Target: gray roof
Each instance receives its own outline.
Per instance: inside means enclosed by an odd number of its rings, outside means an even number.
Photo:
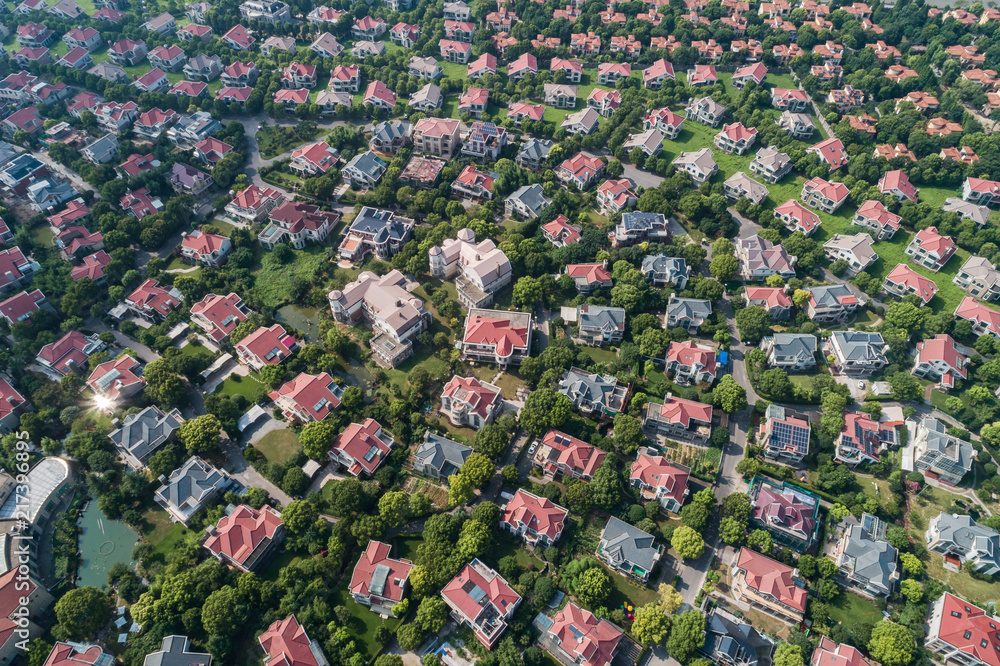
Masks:
[[[551,148],[555,145],[554,141],[543,139],[531,138],[523,144],[518,155],[519,158],[535,162],[547,159]]]
[[[86,146],[86,150],[92,155],[94,159],[101,163],[108,161],[118,151],[118,144],[117,137],[113,134],[107,134]]]
[[[592,373],[588,373],[578,368],[572,367],[560,382],[559,391],[568,397],[576,405],[584,400],[593,405],[602,405],[607,408],[617,409],[621,407],[621,394],[616,394],[617,381],[615,377],[609,375],[607,377]]]
[[[669,277],[676,276],[687,276],[688,268],[684,259],[676,257],[668,257],[663,253],[655,255],[646,255],[643,259],[641,267],[641,271],[645,274],[651,273],[660,274],[665,274]]]
[[[206,69],[212,69],[221,68],[222,64],[220,56],[216,55],[206,55],[200,53],[188,59],[186,67],[199,70]]]
[[[178,410],[165,413],[156,406],[149,406],[140,412],[126,417],[122,426],[108,435],[118,447],[127,451],[141,461],[146,459],[149,455],[168,440],[183,421]]]
[[[937,517],[937,526],[941,540],[952,542],[967,552],[976,552],[996,560],[1000,555],[1000,535],[995,531],[974,521],[970,516],[951,514],[943,512]]]
[[[921,425],[926,432],[926,451],[936,453],[939,461],[949,460],[966,472],[971,471],[975,452],[970,443],[948,434],[946,424],[935,418],[928,417],[921,420]]]
[[[943,211],[948,212],[957,212],[964,219],[969,219],[974,221],[977,225],[982,226],[987,223],[990,212],[989,207],[981,206],[968,202],[960,198],[953,197],[945,200],[943,207]]]
[[[793,357],[804,356],[812,357],[817,349],[817,339],[815,335],[807,334],[776,333],[772,336],[773,340],[773,348],[776,355]]]
[[[706,618],[705,643],[698,651],[716,663],[732,664],[736,666],[768,666],[771,662],[771,655],[774,649],[774,644],[746,622],[739,622],[735,617],[717,609]]]
[[[602,536],[601,549],[613,560],[624,561],[648,571],[652,569],[659,553],[655,546],[655,540],[653,536],[615,517],[610,517],[605,527]]]
[[[854,296],[853,292],[844,284],[835,284],[814,287],[810,289],[813,299],[817,305],[824,307],[837,307],[840,303],[842,298],[846,296]]]
[[[384,121],[377,124],[373,129],[373,138],[387,144],[392,143],[395,139],[409,136],[411,126],[409,122],[396,120],[394,121]]]
[[[664,214],[659,213],[630,211],[623,214],[621,220],[620,225],[625,231],[659,229],[664,227],[666,222]]]
[[[893,547],[878,534],[874,534],[862,524],[852,524],[845,533],[843,554],[853,560],[853,576],[865,579],[878,586],[887,590],[892,588],[892,578],[897,569],[897,550]],[[868,527],[873,524],[869,515]]]
[[[377,180],[386,172],[387,165],[371,150],[357,155],[346,165],[345,169],[355,169]]]
[[[592,329],[598,329],[610,331],[617,330],[624,330],[625,318],[625,312],[624,308],[603,306],[593,306],[581,305],[578,309],[578,321],[581,328]]]
[[[707,300],[682,298],[671,296],[668,302],[667,309],[668,316],[687,318],[700,318],[704,319],[710,316],[711,312],[711,302]]]
[[[163,639],[160,651],[147,655],[142,666],[209,666],[213,663],[211,655],[191,651],[189,639],[185,636],[171,635]]]
[[[847,235],[835,234],[831,239],[824,243],[824,247],[835,250],[844,250],[852,253],[865,268],[870,265],[879,258],[873,247],[873,238],[867,233],[861,232],[854,235]]]
[[[545,196],[541,185],[536,183],[529,185],[523,186],[511,194],[509,198],[518,200],[528,208],[537,214],[549,203],[549,199]]]
[[[419,90],[409,97],[409,103],[412,107],[424,103],[428,103],[434,107],[439,109],[442,105],[443,99],[442,91],[436,84],[428,83]]]
[[[97,63],[87,71],[92,74],[109,81],[121,81],[128,80],[128,76],[123,68],[108,61]]]
[[[171,506],[181,509],[196,509],[210,496],[218,489],[221,483],[228,479],[227,475],[214,467],[197,456],[193,456],[179,468],[173,471],[161,487],[157,489],[156,494]]]
[[[381,243],[388,239],[402,240],[409,232],[409,228],[414,224],[412,220],[394,215],[391,211],[372,208],[365,206],[352,223],[350,229],[359,233],[373,235],[376,243]]]
[[[866,361],[885,360],[884,351],[885,343],[883,337],[878,333],[851,331],[834,331],[833,336],[847,360]]]
[[[415,454],[416,463],[435,469],[444,476],[449,476],[460,468],[474,450],[469,447],[427,431]]]

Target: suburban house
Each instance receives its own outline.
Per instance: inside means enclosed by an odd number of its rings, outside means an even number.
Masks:
[[[769,458],[789,463],[799,463],[808,455],[810,442],[811,427],[807,419],[794,416],[782,406],[774,404],[770,404],[760,428],[759,443],[764,449],[764,455]]]
[[[935,227],[931,226],[918,231],[905,250],[906,254],[911,257],[914,263],[934,272],[940,271],[956,251],[956,245],[951,237],[941,235]]]
[[[479,308],[491,305],[495,295],[507,287],[513,279],[511,262],[490,238],[476,244],[475,233],[470,229],[462,229],[457,234],[457,239],[447,239],[440,245],[429,249],[429,262],[431,275],[442,280],[454,279],[459,301],[465,308]]]
[[[405,243],[411,238],[415,224],[414,220],[398,215],[391,211],[365,206],[357,215],[346,232],[339,248],[339,258],[355,262],[361,261],[366,255],[372,253],[379,259],[384,261],[389,259],[400,251]]]
[[[890,194],[896,197],[901,202],[905,199],[913,202],[917,201],[919,190],[912,185],[907,175],[902,170],[892,170],[885,173],[878,182],[877,188],[884,194]]]
[[[776,274],[787,280],[795,276],[795,263],[798,257],[790,257],[782,245],[777,245],[755,234],[747,238],[737,239],[735,246],[736,257],[739,261],[741,277],[748,281],[762,281],[772,275]]]
[[[718,171],[718,166],[715,162],[712,151],[708,148],[703,148],[693,152],[681,151],[672,163],[679,171],[683,171],[690,175],[695,186],[699,187],[714,176]]]
[[[669,393],[662,404],[650,402],[646,404],[643,416],[643,426],[660,436],[704,446],[708,444],[711,428],[713,410],[712,406],[690,400],[675,398]]]
[[[865,232],[860,232],[854,235],[844,235],[836,234],[824,244],[824,252],[832,261],[844,260],[848,265],[846,271],[848,277],[853,276],[871,266],[879,258],[873,248],[872,236]]]
[[[642,260],[641,270],[646,280],[650,282],[655,286],[662,286],[668,284],[675,286],[679,290],[683,290],[688,281],[689,269],[684,259],[677,257],[668,257],[663,253],[655,255],[646,255]]]
[[[608,306],[597,306],[582,304],[577,307],[576,317],[578,335],[585,344],[600,346],[621,341],[624,336],[626,313],[623,308]]]
[[[671,235],[669,228],[669,219],[661,213],[649,213],[630,211],[623,214],[620,221],[614,230],[612,242],[614,246],[627,246],[647,242],[669,242]]]
[[[853,224],[876,232],[875,240],[890,240],[900,227],[901,217],[890,212],[881,201],[873,200],[868,200],[858,208],[852,221]]]
[[[204,547],[223,564],[236,568],[244,572],[251,572],[260,569],[270,558],[284,538],[284,529],[279,512],[267,504],[258,510],[248,505],[242,504],[236,507],[227,506],[227,514],[220,519],[217,524],[206,529],[207,538],[204,542]]]
[[[749,494],[752,508],[750,519],[752,524],[768,531],[776,544],[791,548],[799,552],[805,552],[814,542],[818,535],[817,529],[819,522],[819,497],[796,486],[785,484],[780,485],[763,477],[755,477],[751,483]]]
[[[712,384],[717,377],[716,353],[715,349],[704,345],[700,345],[690,339],[682,343],[671,342],[666,351],[664,372],[680,386],[686,386],[703,383]]]
[[[770,666],[774,649],[773,641],[753,627],[746,619],[741,619],[719,608],[715,608],[706,616],[705,642],[697,651],[714,664],[722,664],[726,666]],[[849,666],[861,666],[856,663]],[[818,666],[814,661],[811,666]],[[838,666],[848,666],[842,663]]]
[[[456,119],[444,118],[425,118],[416,121],[413,131],[414,152],[425,153],[448,159],[458,150],[460,144],[459,135],[460,121]]]
[[[473,559],[442,589],[441,596],[452,611],[452,616],[471,628],[480,642],[489,649],[493,648],[507,627],[507,621],[511,619],[522,599],[499,574],[485,565],[478,559]]]
[[[497,364],[504,367],[511,364],[518,364],[530,355],[532,329],[532,315],[529,313],[472,308],[466,318],[462,346],[462,356],[467,359]]]
[[[86,368],[89,357],[103,350],[106,346],[96,333],[89,336],[85,336],[77,330],[70,330],[56,341],[43,346],[36,356],[36,360],[40,366],[60,377],[65,376],[76,370]]]
[[[811,321],[818,323],[831,323],[844,324],[863,304],[846,284],[833,284],[813,287],[809,290],[810,296],[806,311]]]
[[[473,450],[472,448],[438,435],[428,430],[425,434],[414,455],[414,473],[442,481],[459,471]]]
[[[172,521],[187,526],[192,516],[231,486],[232,480],[226,472],[218,469],[197,456],[192,456],[183,465],[172,472],[168,477],[160,475],[161,486],[155,491],[154,499],[170,516]]]
[[[554,478],[560,476],[589,481],[608,455],[603,451],[583,441],[553,429],[547,432],[543,438],[537,441],[537,449],[531,457],[531,464],[540,469],[546,478]]]
[[[727,112],[727,107],[716,102],[710,97],[704,97],[700,98],[694,98],[689,102],[685,108],[685,118],[713,127],[717,127]]]
[[[971,444],[948,433],[948,425],[936,418],[926,417],[918,422],[911,446],[915,468],[926,476],[936,479],[948,485],[958,485],[966,474],[971,472],[976,453]]]
[[[767,360],[769,367],[780,367],[790,371],[800,371],[815,367],[816,363],[815,353],[817,349],[817,339],[815,335],[805,334],[776,333],[762,339],[761,348],[767,355]]]
[[[954,387],[957,380],[966,380],[969,361],[966,350],[958,345],[949,334],[940,334],[932,338],[923,340],[916,344],[914,365],[911,372],[914,376],[934,381],[946,390]]]
[[[255,184],[237,193],[225,209],[227,214],[234,220],[247,224],[260,223],[272,209],[285,200],[281,193],[274,189],[267,187],[259,187]]]
[[[522,219],[533,219],[538,217],[544,209],[551,205],[552,201],[549,197],[545,196],[542,186],[536,182],[532,184],[521,186],[505,200],[505,214],[509,217],[518,217]]]
[[[970,297],[965,297],[955,311],[955,318],[971,321],[973,333],[980,335],[989,334],[1000,338],[1000,313],[976,301]]]
[[[760,149],[751,162],[749,167],[750,171],[768,183],[775,184],[792,171],[791,157],[772,146],[768,146]]]
[[[572,366],[560,382],[558,391],[568,397],[576,410],[584,414],[596,418],[610,418],[623,410],[628,393],[628,386],[620,385],[613,375],[604,376],[586,372]]]
[[[808,181],[803,187],[801,194],[802,201],[807,205],[832,214],[848,199],[850,192],[845,184],[837,182],[831,182],[817,177]]]
[[[123,304],[124,310],[151,322],[156,323],[163,320],[172,312],[181,306],[183,297],[177,289],[172,287],[168,290],[160,286],[156,280],[147,279],[126,298]]]
[[[307,424],[314,421],[321,421],[331,414],[340,404],[343,388],[326,371],[315,375],[302,372],[294,379],[283,384],[277,389],[269,394],[270,399],[274,401],[276,407],[281,410],[286,420],[291,423]]]
[[[624,634],[621,630],[606,619],[598,618],[588,611],[570,602],[555,614],[545,634],[546,640],[540,642],[550,653],[554,650],[559,652],[558,659],[560,663],[574,663],[583,666],[608,666],[615,657]]]
[[[938,291],[936,284],[930,279],[918,273],[907,265],[900,263],[887,276],[882,287],[885,292],[900,298],[910,294],[917,294],[920,298],[923,305],[927,305]]]
[[[671,328],[681,327],[686,329],[690,332],[696,330],[712,313],[711,300],[681,298],[673,294],[669,298],[666,310],[666,327]]]
[[[1000,273],[988,258],[972,255],[967,259],[953,279],[954,283],[972,296],[984,301],[993,301],[1000,298]]]
[[[240,362],[259,372],[265,366],[278,364],[288,357],[297,348],[297,344],[293,336],[287,333],[283,326],[277,323],[269,327],[259,327],[234,345]]]
[[[637,459],[632,463],[630,471],[630,486],[639,489],[643,500],[658,502],[663,510],[678,515],[689,493],[688,480],[690,473],[689,468],[669,461],[665,458],[655,454],[652,448],[640,448]]]
[[[355,602],[369,607],[372,611],[384,616],[394,616],[393,606],[401,602],[406,594],[408,586],[408,576],[414,565],[408,560],[390,558],[391,546],[383,542],[372,540],[368,544],[353,570],[349,586],[350,592]]]
[[[102,363],[96,366],[87,380],[87,385],[104,403],[98,400],[99,406],[107,411],[114,409],[123,401],[127,400],[144,389],[147,381],[142,377],[142,365],[138,360],[127,354],[123,354],[119,358]]]
[[[441,413],[446,415],[451,423],[459,427],[465,426],[478,429],[492,422],[503,411],[503,397],[500,388],[487,382],[483,382],[475,377],[463,377],[456,375],[444,386],[441,396]]]
[[[956,572],[968,562],[976,572],[989,576],[1000,572],[1000,535],[994,530],[974,521],[970,516],[951,514],[944,512],[930,519],[925,538],[928,549],[944,556],[944,567]]]
[[[263,633],[258,637],[258,641],[267,656],[264,663],[280,666],[287,663],[291,666],[328,666],[328,662],[317,640],[309,638],[304,627],[300,625],[293,614],[284,620],[276,621]],[[283,3],[274,3],[282,6],[287,10],[288,6]]]
[[[898,550],[886,541],[886,523],[870,513],[863,513],[860,523],[853,523],[848,526],[837,546],[835,561],[839,568],[838,581],[853,591],[872,598],[885,598],[892,593],[900,576],[897,563]]]
[[[749,177],[745,172],[736,172],[724,181],[724,195],[733,202],[741,198],[745,198],[756,204],[761,203],[768,195],[768,190],[765,186]]]
[[[588,294],[599,289],[608,288],[613,286],[611,275],[604,263],[572,264],[566,265],[566,274],[573,278],[578,293]]]
[[[615,571],[644,585],[665,551],[664,547],[656,542],[654,537],[638,528],[612,516],[608,520],[601,533],[600,540],[596,553],[596,557]]]
[[[866,377],[882,369],[887,364],[886,353],[887,346],[880,333],[855,331],[834,331],[829,342],[829,348],[835,357],[835,362],[840,370],[851,376]]]
[[[183,234],[180,246],[180,252],[182,259],[190,263],[219,268],[224,262],[232,246],[230,239],[226,237],[197,230]]]
[[[542,225],[543,234],[547,241],[551,243],[556,247],[561,247],[578,243],[581,239],[581,235],[582,227],[575,225],[571,225],[565,216],[559,215],[550,222]]]
[[[981,666],[996,661],[991,652],[991,642],[995,647],[996,619],[992,613],[972,603],[959,598],[949,592],[945,593],[932,603],[927,623],[929,627],[924,645],[928,650],[938,655],[942,662],[968,666]]]
[[[127,415],[120,426],[108,435],[126,465],[136,472],[144,469],[148,461],[156,451],[173,438],[176,431],[184,420],[179,410],[175,408],[169,412],[162,411],[159,407],[152,405],[135,414]]]
[[[775,321],[784,321],[789,319],[793,301],[785,288],[777,287],[760,287],[748,285],[745,289],[746,302],[748,307],[753,306],[761,307],[768,311],[770,318]]]
[[[553,545],[562,534],[569,511],[545,498],[533,494],[522,489],[518,489],[512,498],[502,507],[500,524],[502,528],[520,537],[530,546],[537,548],[546,548]]]
[[[796,585],[797,570],[745,547],[740,550],[731,568],[732,591],[735,598],[755,610],[763,612],[789,624],[797,624],[803,620],[806,606],[807,594],[804,584]]]
[[[835,443],[835,460],[853,466],[863,462],[877,463],[882,452],[898,443],[896,430],[902,423],[888,420],[884,415],[882,419],[875,420],[861,413],[848,413],[844,415],[845,424]]]
[[[392,436],[374,419],[369,418],[362,424],[352,423],[336,438],[329,453],[330,459],[339,465],[343,465],[352,476],[358,478],[363,474],[372,476],[388,455],[395,442]]]

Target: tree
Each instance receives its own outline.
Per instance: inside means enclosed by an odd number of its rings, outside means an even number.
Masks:
[[[683,604],[683,597],[673,586],[665,583],[661,583],[658,588],[659,604],[662,611],[668,616],[672,616]]]
[[[691,502],[682,508],[680,513],[682,524],[687,526],[699,532],[703,531],[710,517],[710,511],[704,504],[697,502]]]
[[[719,281],[724,283],[733,280],[737,273],[739,267],[739,263],[735,256],[731,254],[714,255],[714,253],[709,268],[710,274]]]
[[[318,510],[311,504],[303,500],[294,500],[286,506],[282,512],[282,523],[290,536],[300,536],[312,529],[318,518]]]
[[[328,460],[328,454],[338,434],[336,426],[332,422],[324,421],[311,421],[303,428],[299,435],[299,441],[305,454],[314,460]]]
[[[911,575],[918,575],[923,572],[923,564],[916,556],[910,553],[902,553],[900,559],[904,570]]]
[[[868,646],[870,657],[884,666],[906,666],[913,660],[914,644],[914,639],[908,628],[902,625],[885,620],[881,620],[873,628]]]
[[[446,604],[439,596],[428,596],[423,599],[419,605],[415,619],[415,623],[420,626],[423,631],[436,634],[443,628],[447,621],[449,612]]]
[[[231,636],[242,629],[249,615],[249,609],[243,597],[236,588],[226,585],[211,593],[204,602],[201,614],[202,625],[208,634],[217,634],[225,636]]]
[[[466,460],[462,466],[460,472],[469,482],[475,488],[480,488],[496,475],[496,466],[489,458],[482,454],[474,451]]]
[[[668,650],[671,656],[683,664],[687,662],[697,649],[705,643],[705,618],[701,611],[692,609],[684,612],[674,617],[667,645]]]
[[[657,602],[651,602],[635,609],[635,618],[632,628],[633,635],[641,645],[659,645],[666,639],[670,628],[670,620]]]
[[[905,332],[909,336],[919,333],[922,328],[927,315],[931,313],[930,309],[923,308],[919,308],[912,303],[905,301],[896,301],[891,304],[885,315],[885,319],[886,323],[895,328]]]
[[[794,389],[793,385],[788,376],[787,372],[782,368],[772,368],[761,373],[759,384],[760,390],[774,400],[781,402],[789,398],[793,393]]]
[[[726,412],[731,414],[741,410],[748,406],[746,395],[746,390],[735,381],[731,375],[724,375],[712,393],[713,399],[713,403],[719,406]]]
[[[400,626],[397,630],[396,636],[400,645],[404,650],[411,651],[415,651],[422,645],[424,638],[424,633],[416,623],[411,623]]]
[[[725,543],[735,546],[742,543],[746,533],[746,523],[731,517],[725,517],[720,521],[719,528],[720,536]]]
[[[54,608],[58,624],[56,631],[57,638],[64,640],[84,640],[92,638],[110,619],[112,608],[111,600],[106,594],[91,585],[71,590],[59,599]]]
[[[473,447],[477,451],[495,460],[501,457],[506,451],[510,442],[510,435],[501,427],[495,423],[491,423],[484,426],[476,433]]]
[[[744,342],[750,342],[755,343],[770,333],[771,329],[771,319],[768,310],[760,306],[754,305],[743,308],[736,315],[736,322],[741,338]]]
[[[917,580],[911,579],[905,579],[900,585],[901,592],[910,602],[915,604],[920,602],[923,596],[924,592],[923,586]]]
[[[614,438],[616,443],[623,454],[630,456],[636,452],[639,447],[646,439],[642,429],[642,425],[639,419],[628,414],[620,413],[614,417]]]
[[[516,307],[524,308],[525,306],[532,307],[540,301],[542,297],[542,288],[538,280],[531,277],[526,276],[518,279],[513,288],[513,302]]]
[[[771,553],[773,546],[773,541],[771,536],[767,531],[758,529],[751,532],[747,540],[747,545],[756,550],[766,555]]]
[[[552,428],[558,428],[569,418],[572,408],[572,403],[566,395],[559,393],[548,387],[536,389],[530,393],[520,414],[520,424],[533,435],[540,436]]]
[[[407,493],[400,491],[393,491],[383,494],[378,503],[380,518],[390,527],[396,527],[403,524],[408,519],[410,511],[410,499]]]
[[[608,456],[595,473],[593,479],[589,485],[591,498],[595,505],[606,510],[610,510],[618,504],[621,498],[621,487],[622,481],[621,476],[615,468],[612,456]]]
[[[675,530],[671,539],[671,546],[682,559],[695,559],[700,556],[704,548],[704,542],[702,536],[696,531],[690,527],[683,525]]]
[[[204,454],[219,449],[221,424],[218,418],[211,414],[205,414],[192,419],[185,420],[178,429],[178,439],[185,447],[189,454],[196,455]]]
[[[453,507],[458,506],[465,506],[471,501],[474,495],[475,487],[466,476],[460,473],[456,473],[448,477],[448,497],[449,505]]]
[[[792,295],[793,304],[800,309],[804,309],[811,298],[811,294],[809,291],[801,289],[796,289]]]
[[[788,643],[780,643],[776,649],[774,654],[773,661],[774,666],[804,666],[804,660],[802,648],[801,646]]]
[[[607,574],[599,567],[592,567],[581,574],[576,578],[574,590],[578,598],[586,605],[592,608],[601,607],[612,591],[611,581]]]

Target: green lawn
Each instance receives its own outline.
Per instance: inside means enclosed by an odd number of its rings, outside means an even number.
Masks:
[[[607,570],[613,586],[613,589],[606,604],[609,610],[620,608],[624,602],[636,608],[657,600],[658,596],[657,592],[649,587],[643,586],[614,572]]]
[[[423,366],[428,372],[432,378],[443,377],[448,369],[448,363],[434,355],[433,350],[421,345],[416,348],[416,353],[396,368],[384,371],[393,386],[405,387],[408,381],[408,374],[419,365]]]
[[[281,570],[289,566],[302,559],[302,558],[291,551],[286,551],[278,553],[272,557],[270,561],[260,574],[260,579],[271,581],[277,581],[280,574]]]
[[[255,285],[258,297],[264,305],[276,308],[293,300],[293,289],[311,286],[327,261],[324,247],[311,243],[303,250],[293,250],[294,258],[285,263],[276,265],[268,263],[253,268],[259,272]]]
[[[216,354],[201,344],[190,344],[190,343],[180,348],[181,354],[196,357],[206,357],[211,360]]]
[[[873,624],[882,619],[882,615],[872,602],[847,591],[843,590],[833,602],[828,604],[830,618],[848,627],[860,621],[865,621]]]
[[[271,462],[277,462],[283,464],[287,461],[301,448],[294,432],[285,428],[270,431],[253,446],[258,450]]]
[[[350,580],[346,580],[333,594],[329,602],[331,607],[344,606],[350,611],[351,618],[345,627],[355,639],[367,646],[369,655],[374,655],[379,651],[379,647],[374,640],[375,632],[383,623],[382,618],[367,607],[357,603],[353,598],[346,587]],[[385,621],[386,625],[393,633],[400,623],[399,619],[391,618]]]
[[[259,381],[259,376],[252,372],[249,376],[232,375],[216,388],[215,393],[224,393],[230,396],[241,395],[245,396],[249,401],[255,403],[263,397],[268,392],[268,388]]]
[[[262,158],[269,159],[293,149],[316,138],[323,130],[319,128],[309,134],[296,125],[292,126],[267,126],[259,130],[255,136]]]
[[[583,352],[597,363],[613,363],[617,358],[617,349],[594,347],[582,347],[581,349]]]
[[[421,534],[411,534],[407,535],[399,535],[394,540],[396,548],[395,558],[406,559],[410,561],[415,561],[418,547],[422,544],[424,540]]]

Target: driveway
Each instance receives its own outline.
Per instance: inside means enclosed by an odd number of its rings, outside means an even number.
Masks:
[[[737,212],[733,207],[729,207],[727,210],[739,225],[740,229],[738,233],[738,238],[743,239],[758,233],[762,228],[759,224]]]
[[[235,480],[248,487],[256,487],[265,490],[283,506],[287,506],[293,499],[266,479],[246,461],[240,448],[229,440],[223,440],[221,449],[227,460],[226,469]]]
[[[75,188],[81,192],[88,191],[96,191],[76,173],[64,167],[53,159],[46,152],[32,152],[31,154],[40,161],[47,165],[51,172],[70,182]],[[95,198],[100,199],[99,193]]]
[[[139,358],[146,363],[159,359],[160,355],[151,349],[117,330],[112,329],[107,326],[100,320],[93,318],[88,318],[85,322],[84,328],[91,330],[97,333],[111,332],[115,338],[117,345],[123,349],[128,348],[134,350]]]
[[[551,312],[547,308],[541,307],[535,310],[535,322],[534,320],[535,335],[538,342],[539,353],[545,350],[549,343],[549,328],[548,323]]]
[[[644,170],[640,170],[632,164],[623,163],[623,177],[631,179],[636,185],[645,188],[657,188],[664,180],[664,178]]]

